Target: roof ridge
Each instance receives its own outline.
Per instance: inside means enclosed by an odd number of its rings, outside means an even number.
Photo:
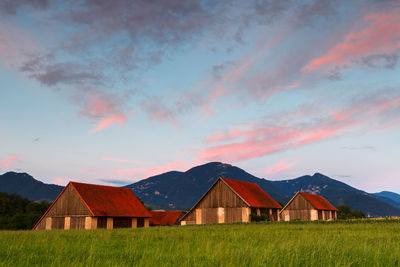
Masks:
[[[115,188],[122,189],[126,189],[130,190],[129,188],[125,187],[112,186],[106,185],[102,185],[96,184],[86,183],[80,182],[70,181],[69,183],[75,184],[90,185],[88,186],[102,187]]]
[[[241,180],[228,178],[222,177],[219,178],[226,180],[230,180],[238,182],[249,183],[250,184],[254,184],[258,185],[258,184],[254,182],[250,182]]]

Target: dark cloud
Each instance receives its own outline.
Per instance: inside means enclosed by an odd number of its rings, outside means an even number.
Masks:
[[[399,55],[395,54],[376,54],[378,55],[373,55],[365,57],[361,59],[361,64],[372,68],[380,68],[393,69],[396,67],[399,57]]]
[[[343,79],[341,70],[340,68],[336,66],[336,67],[329,72],[327,76],[328,79],[334,81],[342,80]]]
[[[231,67],[235,65],[235,63],[231,61],[229,61],[227,62],[212,66],[212,73],[214,77],[214,79],[219,80],[224,71],[229,67]]]
[[[337,14],[337,9],[336,9],[338,2],[337,0],[316,0],[308,3],[302,4],[296,9],[295,13],[294,20],[297,25],[311,25],[321,20],[321,19],[326,20],[332,17]]]
[[[38,9],[47,9],[50,5],[50,4],[49,0],[3,0],[1,1],[0,2],[0,13],[2,12],[11,15],[16,15],[17,11],[21,8],[25,6],[27,6]]]
[[[107,179],[100,179],[97,181],[109,184],[117,185],[118,186],[122,186],[127,185],[132,183],[132,181],[124,180]]]
[[[103,83],[105,77],[99,71],[103,68],[98,67],[96,62],[85,64],[74,62],[59,62],[61,63],[52,62],[53,57],[48,55],[46,56],[32,56],[20,66],[20,71],[27,73],[30,77],[34,78],[44,85],[51,86],[56,86],[61,84],[68,85],[81,85],[87,83],[94,85],[98,85]]]
[[[292,5],[291,1],[289,0],[257,0],[255,4],[255,17],[259,22],[264,23],[271,23],[279,19]]]
[[[156,121],[173,122],[175,125],[176,121],[176,114],[174,110],[168,107],[163,103],[163,99],[160,97],[149,97],[147,100],[142,103],[141,108],[148,116],[151,120]]]

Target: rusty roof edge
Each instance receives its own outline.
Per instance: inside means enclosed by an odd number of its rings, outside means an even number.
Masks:
[[[33,230],[35,230],[37,226],[47,214],[53,206],[55,203],[66,189],[71,182],[69,182],[60,193],[55,200],[54,200],[50,206],[39,220],[32,229]]]
[[[218,177],[216,180],[210,187],[202,196],[192,207],[193,208],[190,208],[182,218],[180,218],[179,222],[183,220],[196,206],[207,194],[215,185],[222,177]]]
[[[252,206],[237,192],[223,179],[228,179],[230,178],[219,177],[228,187],[229,188],[241,199],[250,207],[254,207]],[[232,178],[231,180],[233,180]]]
[[[299,190],[289,201],[280,211],[279,213],[282,213],[287,207],[294,199],[300,192]]]
[[[94,216],[96,215],[94,213],[89,206],[83,198],[79,192],[73,184],[75,182],[70,182],[73,188],[76,192],[80,198],[84,203],[89,210],[93,217]]]

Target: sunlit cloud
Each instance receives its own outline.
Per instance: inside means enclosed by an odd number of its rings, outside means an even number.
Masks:
[[[387,13],[372,13],[365,15],[360,26],[361,29],[353,31],[347,34],[343,41],[331,48],[326,55],[314,59],[306,65],[301,68],[302,72],[310,72],[318,70],[322,68],[327,68],[332,70],[335,66],[339,66],[353,63],[357,60],[361,60],[366,57],[377,55],[386,55],[391,53],[400,49],[400,9],[396,8]],[[383,57],[379,58],[385,60],[389,60],[392,58]]]
[[[273,165],[271,166],[265,171],[265,175],[273,175],[282,172],[291,168],[298,164],[298,162],[301,160],[299,159],[295,161],[297,162],[293,162],[281,161],[277,162]]]
[[[14,166],[20,159],[21,158],[20,155],[11,155],[6,157],[1,160],[0,161],[0,168],[10,168]]]
[[[318,113],[310,114],[305,121],[300,117],[289,124],[282,125],[278,124],[272,124],[264,125],[259,123],[241,128],[237,127],[227,132],[215,133],[205,140],[206,144],[214,145],[208,148],[200,150],[199,160],[217,160],[235,162],[264,156],[269,154],[293,149],[325,140],[337,136],[341,136],[349,131],[364,128],[373,123],[380,124],[380,130],[387,125],[394,125],[391,123],[387,124],[387,120],[399,123],[400,121],[386,116],[391,112],[396,112],[400,115],[400,96],[398,94],[385,96],[379,95],[373,95],[360,99],[355,102],[349,103],[349,106],[334,112],[330,111],[325,114]],[[313,115],[313,119],[309,118]]]
[[[185,162],[181,161],[175,161],[177,162],[173,162],[163,165],[154,167],[142,168],[131,168],[119,169],[115,170],[115,174],[119,177],[129,177],[135,179],[141,179],[160,174],[174,170],[184,170],[192,166]]]

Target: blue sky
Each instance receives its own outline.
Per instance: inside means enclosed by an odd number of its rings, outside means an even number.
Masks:
[[[77,1],[17,0],[0,3],[0,172],[13,171],[26,172],[43,181],[65,185],[70,180],[112,184],[126,184],[170,170],[185,170],[208,161],[220,161],[236,165],[259,177],[273,180],[286,179],[319,172],[370,192],[389,190],[400,192],[400,141],[400,80],[398,59],[400,54],[400,5],[398,1],[232,1],[217,3],[213,1]]]

